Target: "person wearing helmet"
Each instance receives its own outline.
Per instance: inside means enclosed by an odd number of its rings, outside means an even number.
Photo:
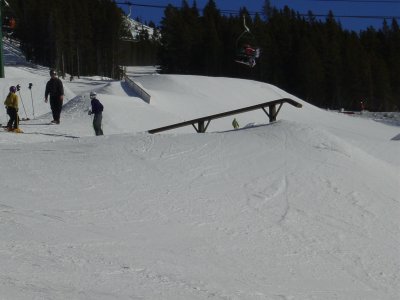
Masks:
[[[4,102],[5,107],[6,105],[7,114],[8,114],[10,118],[7,125],[7,130],[10,131],[18,131],[19,129],[18,118],[19,120],[18,113],[18,97],[16,94],[17,90],[15,86],[11,86],[9,90],[9,93]]]
[[[49,95],[50,97],[50,105],[52,112],[53,116],[53,120],[51,122],[56,124],[60,124],[60,117],[63,103],[64,95],[64,90],[63,85],[60,79],[58,77],[57,79],[57,74],[55,70],[50,70],[50,73],[51,79],[47,82],[45,92],[45,101],[47,104]]]
[[[245,64],[251,68],[255,66],[256,64],[256,59],[259,58],[260,54],[260,49],[254,47],[249,44],[243,44],[243,45],[238,53],[238,59],[235,61]]]
[[[88,113],[89,115],[94,114],[93,123],[93,127],[95,131],[96,136],[103,135],[102,124],[102,113],[104,108],[100,101],[97,98],[97,93],[93,91],[90,93],[91,105],[91,109]]]
[[[248,56],[254,56],[254,55],[256,51],[255,49],[248,44],[246,44],[242,47],[244,48],[244,53]]]

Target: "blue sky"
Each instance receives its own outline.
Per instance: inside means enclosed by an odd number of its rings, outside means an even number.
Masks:
[[[315,0],[271,0],[272,5],[276,7],[281,8],[287,5],[291,8],[301,13],[306,13],[310,10],[315,14],[326,14],[331,9],[336,16],[342,15],[363,16],[400,16],[400,0],[389,1],[385,0],[372,2],[365,1],[360,3],[355,0],[345,1],[347,0],[329,0],[325,1]],[[217,7],[222,10],[237,10],[241,7],[245,6],[250,11],[261,11],[264,1],[262,0],[216,0]],[[377,28],[381,28],[383,19],[367,19],[341,18],[340,21],[345,29],[358,31],[366,28],[369,26],[373,26]],[[163,16],[163,9],[133,6],[132,9],[132,17],[136,18],[137,16],[146,21],[154,21],[157,25]],[[181,6],[182,0],[130,0],[130,2],[138,4],[155,5],[159,5],[163,6],[169,4],[176,6]],[[197,0],[197,4],[198,8],[203,8],[208,1],[206,0]],[[125,2],[125,0],[117,0],[117,2]],[[188,0],[189,4],[192,5],[192,0]],[[121,7],[127,9],[127,6],[121,5]]]

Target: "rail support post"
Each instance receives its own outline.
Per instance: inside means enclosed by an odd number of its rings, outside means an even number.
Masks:
[[[200,133],[204,133],[205,131],[205,124],[204,120],[202,120],[198,122],[198,132]]]
[[[276,120],[277,114],[276,105],[274,104],[270,105],[269,106],[269,112],[268,116],[269,118],[269,122],[275,122]]]

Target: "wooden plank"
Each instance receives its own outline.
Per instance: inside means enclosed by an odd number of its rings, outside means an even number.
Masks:
[[[195,128],[197,132],[205,132],[211,120],[212,120],[242,113],[259,109],[263,109],[266,113],[265,107],[269,107],[270,111],[268,115],[270,120],[276,120],[277,113],[280,109],[276,112],[273,108],[271,113],[271,108],[278,104],[288,103],[296,107],[301,108],[303,105],[289,98],[280,99],[242,108],[234,110],[208,116],[194,119],[170,125],[150,130],[148,132],[152,134],[160,132],[174,129],[186,126],[191,125]],[[204,126],[204,122],[208,122],[206,127]],[[197,129],[195,125],[195,124],[197,124]]]

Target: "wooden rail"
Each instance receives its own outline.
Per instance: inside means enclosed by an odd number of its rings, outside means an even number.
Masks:
[[[303,105],[289,98],[284,98],[276,100],[267,102],[251,106],[222,113],[211,115],[182,122],[154,129],[147,131],[151,134],[174,129],[185,126],[192,125],[197,133],[205,133],[211,121],[212,120],[242,113],[258,109],[262,109],[266,113],[269,118],[269,122],[273,122],[276,121],[277,116],[283,104],[286,103],[290,104],[296,107],[301,108]],[[267,112],[266,107],[269,107]],[[276,106],[279,105],[277,110]]]

